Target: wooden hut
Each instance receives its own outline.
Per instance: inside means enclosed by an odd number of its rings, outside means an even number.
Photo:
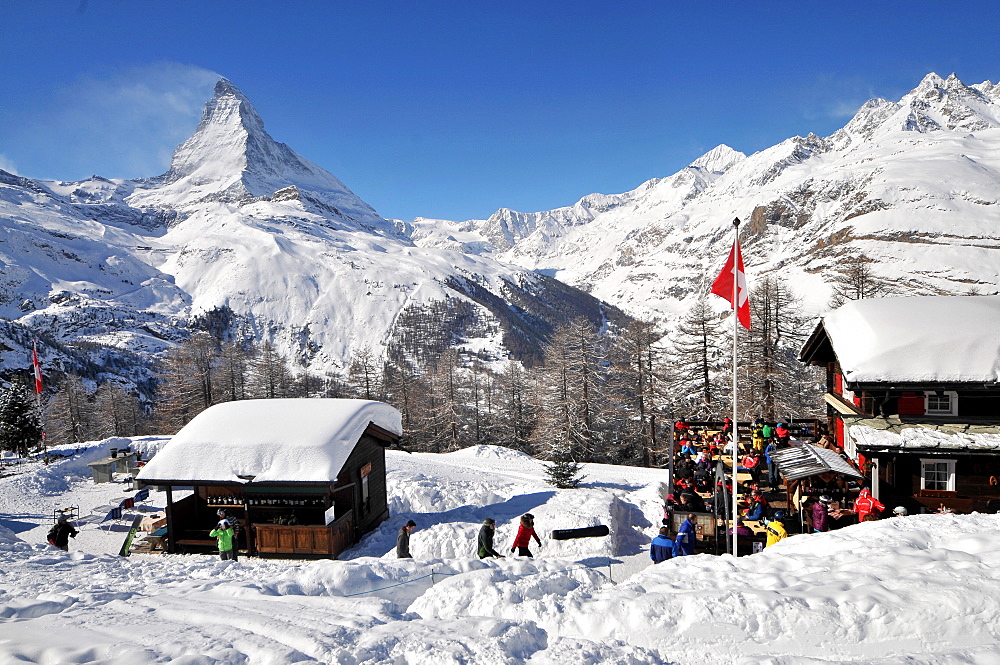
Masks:
[[[400,412],[385,403],[363,400],[317,399],[242,400],[216,405],[199,414],[141,469],[137,479],[142,486],[156,486],[166,490],[167,552],[213,551],[215,543],[208,535],[218,521],[217,510],[224,510],[227,517],[240,523],[238,546],[251,555],[286,555],[333,558],[356,543],[358,539],[388,517],[384,449],[398,440],[402,432]]]
[[[874,495],[888,506],[901,505],[911,511],[933,511],[942,505],[958,512],[983,511],[996,512],[1000,507],[1000,335],[1000,296],[920,296],[852,301],[823,317],[800,353],[800,360],[826,368],[828,417],[837,445],[866,472]]]

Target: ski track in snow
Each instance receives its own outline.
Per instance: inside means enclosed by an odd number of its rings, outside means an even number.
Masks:
[[[30,463],[0,482],[0,663],[97,663],[117,665],[238,663],[571,664],[623,663],[822,665],[849,663],[893,665],[1000,662],[1000,550],[996,547],[1000,516],[919,516],[868,523],[827,534],[795,536],[752,557],[698,555],[650,567],[645,549],[659,522],[662,471],[586,464],[584,489],[556,491],[545,483],[542,463],[507,449],[480,447],[443,455],[388,452],[390,495],[397,503],[391,518],[340,561],[243,559],[225,563],[210,555],[117,555],[129,518],[116,525],[84,525],[68,555],[43,544],[53,508],[79,504],[83,513],[126,494],[118,484],[93,485],[85,464],[122,445],[122,439],[86,444],[79,454],[46,467]],[[533,511],[543,543],[533,559],[477,560],[471,552],[484,515],[497,519],[497,550],[509,548],[520,513]],[[608,523],[613,537],[551,542],[548,529]],[[395,531],[410,516],[419,524],[411,539],[414,560],[394,559]],[[153,492],[149,506],[160,506],[163,496]]]

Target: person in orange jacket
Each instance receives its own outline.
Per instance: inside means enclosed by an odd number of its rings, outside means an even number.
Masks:
[[[858,497],[854,503],[854,512],[856,513],[859,523],[863,521],[866,516],[875,513],[881,513],[885,509],[884,505],[872,496],[869,488],[862,488]]]
[[[541,546],[541,542],[534,529],[533,514],[527,513],[521,516],[519,528],[511,548],[511,552],[518,550],[517,555],[531,557],[533,556],[529,549],[531,538],[534,538],[538,545]]]

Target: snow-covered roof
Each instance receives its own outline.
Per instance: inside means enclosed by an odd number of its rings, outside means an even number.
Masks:
[[[932,296],[868,299],[852,301],[823,317],[823,325],[848,383],[889,382],[918,383],[963,382],[1000,382],[1000,296]]]
[[[890,449],[931,451],[935,450],[948,451],[975,451],[984,452],[993,451],[1000,452],[1000,433],[951,432],[921,427],[906,427],[895,431],[878,429],[863,425],[855,425],[848,428],[849,435],[859,447],[867,449]]]
[[[263,399],[231,402],[215,405],[198,415],[175,436],[137,475],[140,480],[247,482],[249,476],[256,482],[331,482],[335,480],[355,445],[370,423],[397,435],[402,433],[401,414],[390,405],[376,401],[341,399]]]

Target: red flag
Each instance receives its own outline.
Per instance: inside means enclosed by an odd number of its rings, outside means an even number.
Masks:
[[[725,266],[713,283],[711,292],[728,300],[736,311],[739,323],[748,330],[751,328],[749,297],[742,256],[738,240],[735,240]],[[737,290],[736,297],[737,303],[734,303],[734,278]]]
[[[33,350],[32,359],[34,375],[36,393],[40,394],[43,388],[42,375],[37,353],[37,340],[35,340],[33,344]]]

